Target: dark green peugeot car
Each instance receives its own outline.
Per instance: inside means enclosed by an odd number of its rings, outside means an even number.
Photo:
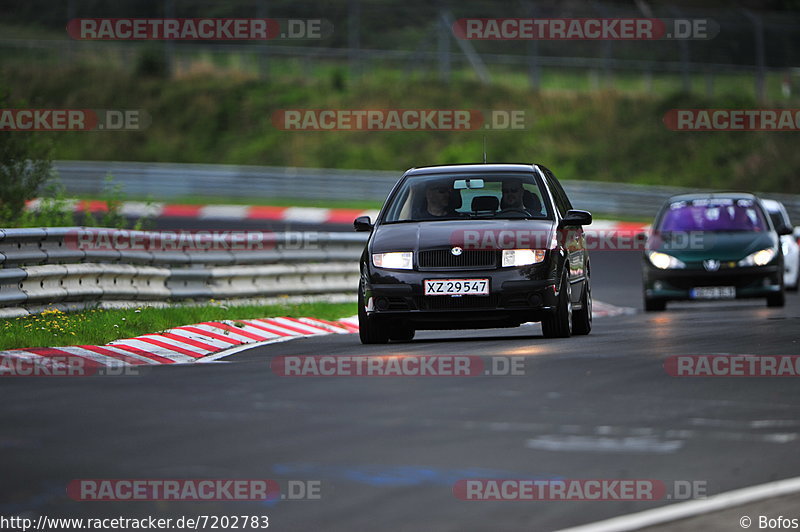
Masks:
[[[679,195],[671,198],[662,206],[654,221],[643,258],[644,307],[648,311],[664,310],[669,300],[710,300],[752,298],[766,298],[769,307],[780,307],[784,305],[783,258],[779,236],[759,199],[751,194],[739,193],[716,193]]]

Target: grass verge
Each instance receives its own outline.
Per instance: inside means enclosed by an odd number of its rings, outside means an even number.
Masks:
[[[211,304],[207,306],[159,308],[146,307],[140,308],[105,310],[96,309],[75,313],[66,313],[56,310],[49,310],[38,315],[0,320],[0,349],[4,350],[34,347],[51,347],[71,345],[102,345],[117,339],[128,338],[190,324],[227,319],[248,319],[283,316],[290,317],[312,317],[333,320],[354,315],[357,311],[356,303],[317,303],[258,306],[226,306],[218,304]]]

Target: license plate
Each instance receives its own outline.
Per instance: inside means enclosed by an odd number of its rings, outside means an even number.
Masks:
[[[489,279],[438,279],[436,280],[424,280],[424,295],[489,295]]]
[[[699,287],[692,289],[690,294],[692,299],[732,299],[736,297],[736,289],[732,286],[722,286],[720,287]]]

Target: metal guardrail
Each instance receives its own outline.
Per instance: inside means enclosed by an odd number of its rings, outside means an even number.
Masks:
[[[282,198],[383,200],[402,173],[396,172],[232,165],[79,161],[55,161],[54,167],[69,194],[95,194],[102,191],[107,175],[113,176],[114,183],[121,185],[124,193],[129,196],[145,197],[150,196],[160,200],[179,197],[192,196],[253,198]]]
[[[37,308],[52,304],[78,302],[83,304],[108,301],[168,301],[247,298],[283,295],[311,295],[354,291],[359,279],[358,259],[368,236],[362,233],[315,233],[312,238],[302,236],[303,249],[297,249],[297,233],[270,233],[269,245],[262,249],[236,251],[167,249],[147,250],[81,249],[76,235],[97,232],[124,234],[125,238],[158,239],[159,233],[71,227],[54,228],[0,230],[0,308],[14,307]]]
[[[102,191],[106,175],[112,175],[115,183],[121,185],[126,195],[164,199],[192,196],[255,198],[283,198],[363,200],[383,201],[401,174],[397,172],[283,167],[159,163],[79,161],[55,161],[54,166],[69,194],[95,194]],[[574,206],[606,215],[652,217],[664,201],[673,194],[700,191],[688,188],[585,181],[563,180],[563,184]],[[784,202],[794,224],[800,223],[800,195],[766,193],[761,196]]]

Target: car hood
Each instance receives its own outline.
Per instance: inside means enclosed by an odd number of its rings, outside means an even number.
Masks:
[[[476,237],[481,244],[481,249],[487,249],[483,245],[492,243],[492,236],[496,239],[501,236],[501,232],[513,232],[505,234],[505,243],[534,241],[544,243],[549,243],[554,232],[555,222],[548,220],[517,220],[455,220],[389,224],[379,226],[375,229],[371,242],[371,252],[378,253],[393,251],[415,251],[427,249],[440,249],[458,245],[463,247],[464,231],[469,232],[474,242]],[[517,240],[508,240],[511,235]]]
[[[695,234],[693,239],[685,233],[675,235],[672,239],[667,235],[653,235],[648,245],[648,249],[667,253],[685,262],[694,262],[709,259],[724,261],[737,261],[759,250],[777,246],[777,236],[770,232],[707,232]]]

